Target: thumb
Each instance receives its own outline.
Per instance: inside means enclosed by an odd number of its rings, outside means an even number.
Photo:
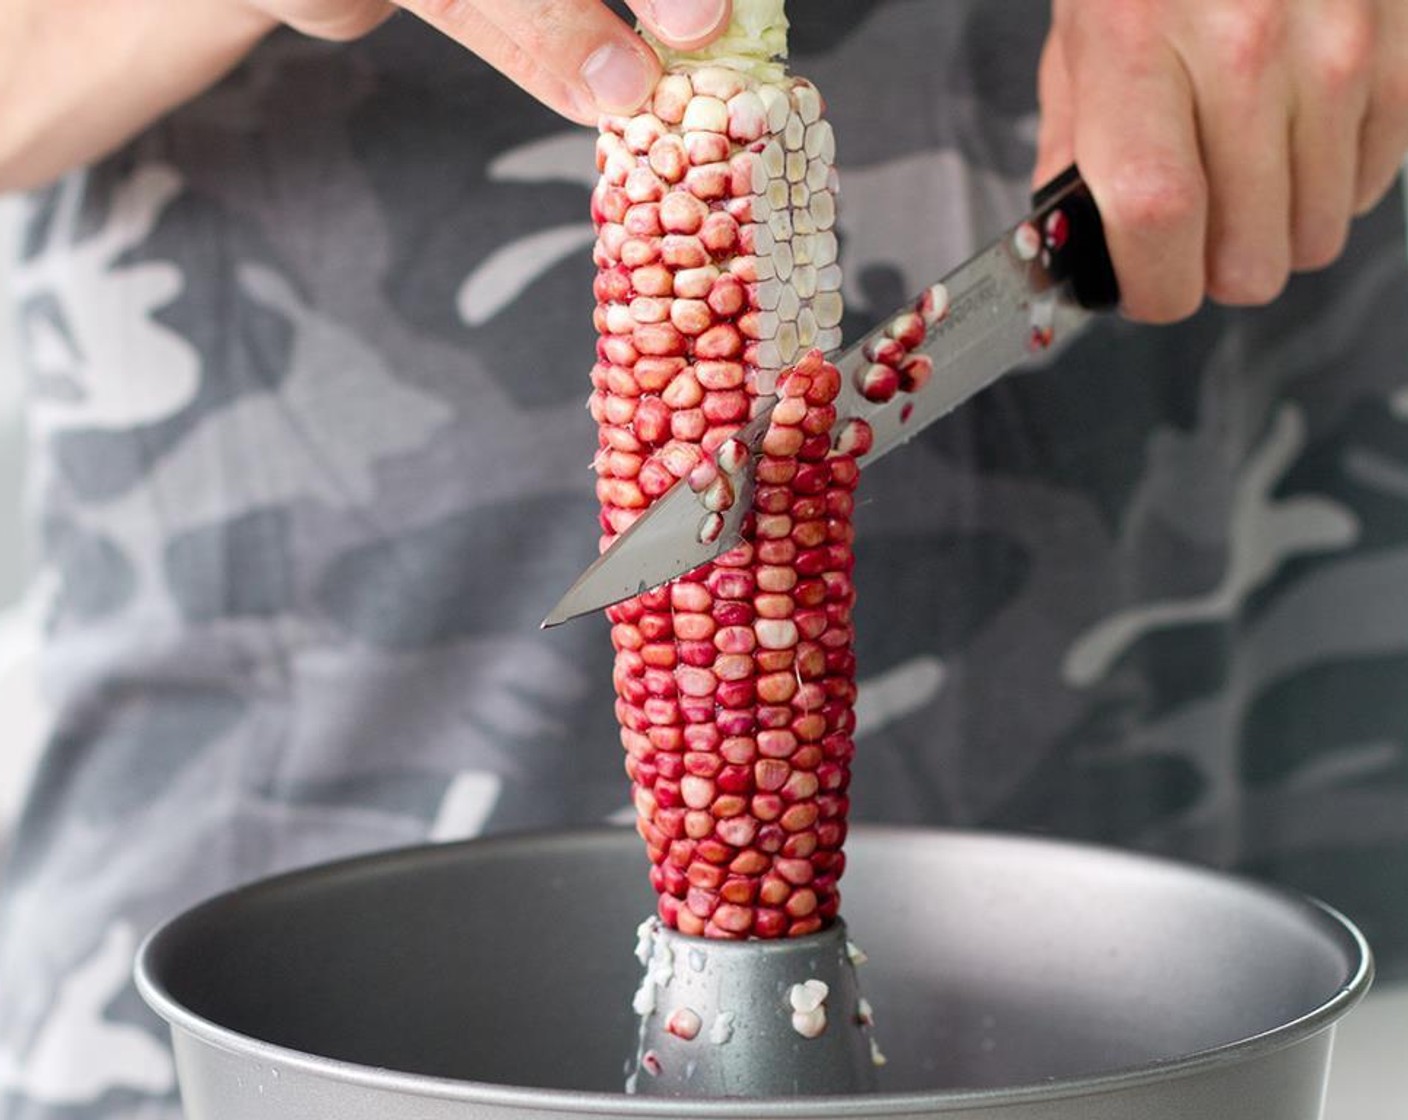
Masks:
[[[1069,70],[1059,34],[1053,28],[1044,45],[1038,72],[1038,95],[1040,114],[1037,142],[1037,157],[1033,177],[1034,190],[1041,187],[1059,174],[1074,161],[1074,110]]]

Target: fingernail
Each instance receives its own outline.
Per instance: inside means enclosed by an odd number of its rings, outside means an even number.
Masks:
[[[639,107],[651,91],[654,75],[653,70],[640,51],[612,42],[601,47],[588,57],[581,69],[582,78],[600,110],[608,112],[630,112]]]
[[[725,5],[723,0],[653,0],[652,10],[656,26],[670,39],[682,42],[689,42],[700,38],[715,30],[722,21]]]

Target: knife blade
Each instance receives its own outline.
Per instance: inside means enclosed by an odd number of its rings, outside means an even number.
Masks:
[[[1097,207],[1074,165],[1035,194],[1032,214],[921,295],[933,321],[925,338],[911,353],[927,355],[934,363],[933,375],[918,392],[898,394],[886,402],[871,402],[860,389],[860,379],[872,363],[872,351],[896,316],[912,312],[919,301],[911,301],[859,342],[832,359],[842,375],[842,391],[836,402],[838,434],[853,419],[866,422],[874,436],[869,450],[856,458],[861,467],[892,451],[1014,369],[1048,358],[1096,313],[1115,306],[1120,298]],[[712,514],[683,479],[663,495],[582,574],[541,624],[545,629],[635,596],[698,568],[740,543],[756,484],[747,466],[730,476],[736,497],[728,511]],[[742,460],[755,463],[777,398],[759,398],[751,419],[733,437],[749,452]],[[707,519],[714,521],[708,532],[701,531]]]

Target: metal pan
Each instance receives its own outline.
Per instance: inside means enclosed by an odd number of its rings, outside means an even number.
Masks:
[[[638,839],[623,829],[508,837],[384,854],[285,876],[214,899],[177,918],[146,940],[136,967],[143,997],[171,1024],[183,1097],[189,1120],[566,1120],[583,1117],[943,1117],[947,1120],[1317,1120],[1336,1022],[1363,997],[1373,973],[1369,949],[1349,921],[1322,905],[1224,875],[1171,862],[1066,842],[972,833],[860,828],[849,843],[844,909],[853,936],[870,957],[859,973],[886,1057],[876,1092],[859,1096],[689,1100],[628,1096],[621,1090],[639,1030],[630,1003],[641,973],[633,954],[636,924],[653,909]]]

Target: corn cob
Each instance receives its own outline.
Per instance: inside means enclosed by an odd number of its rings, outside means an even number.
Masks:
[[[600,428],[596,467],[604,549],[680,478],[688,478],[708,510],[730,506],[739,444],[729,438],[749,417],[756,397],[781,394],[756,470],[758,485],[743,544],[680,580],[611,609],[616,707],[641,835],[647,843],[662,922],[683,933],[721,938],[799,937],[827,927],[838,914],[854,717],[852,510],[858,448],[834,436],[839,375],[821,356],[839,345],[842,309],[835,223],[834,137],[815,86],[783,70],[786,25],[781,0],[734,0],[734,25],[706,59],[662,53],[667,67],[647,112],[603,120],[596,154],[601,180],[593,194],[598,344],[590,408]],[[716,532],[721,518],[705,518],[700,533]]]

